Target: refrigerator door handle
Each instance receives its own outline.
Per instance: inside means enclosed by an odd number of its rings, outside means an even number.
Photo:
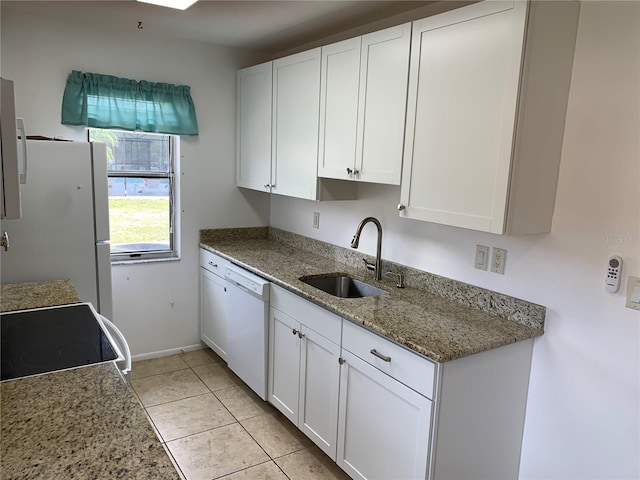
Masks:
[[[19,180],[20,184],[26,184],[27,176],[28,161],[27,150],[27,144],[26,131],[24,123],[24,119],[17,117],[16,119],[17,129],[21,132],[21,136],[20,134],[23,157],[23,171],[19,173]]]

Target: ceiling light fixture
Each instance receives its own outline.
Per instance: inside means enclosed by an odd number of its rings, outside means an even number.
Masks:
[[[152,4],[165,7],[182,10],[185,10],[195,3],[198,0],[136,0],[139,2]]]

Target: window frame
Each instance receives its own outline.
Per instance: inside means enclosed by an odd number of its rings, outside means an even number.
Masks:
[[[165,136],[169,137],[169,156],[168,161],[169,167],[168,172],[119,170],[107,170],[107,179],[112,178],[166,178],[169,182],[169,248],[160,250],[116,252],[110,251],[111,265],[141,263],[180,260],[180,243],[179,176],[175,174],[179,169],[180,149],[179,135],[137,131],[127,131],[117,129],[87,128],[87,135],[90,140],[92,130],[103,130],[116,133]]]

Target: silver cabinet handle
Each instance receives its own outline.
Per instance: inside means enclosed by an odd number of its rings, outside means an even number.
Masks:
[[[209,261],[208,264],[213,267],[218,268],[218,264],[215,264],[211,261]]]
[[[380,353],[375,349],[371,349],[370,352],[373,355],[382,360],[386,362],[391,362],[391,357],[387,356],[384,355]]]
[[[346,168],[347,174],[351,175],[353,172],[354,171],[350,168],[348,167]]]
[[[397,209],[398,211],[402,211],[406,209],[405,205],[401,204],[398,204]]]
[[[353,170],[353,174],[357,176],[360,173],[359,170],[355,169]]]
[[[306,335],[300,331],[296,329],[293,329],[292,332],[293,335],[297,335],[300,338],[302,338]]]
[[[264,188],[267,189],[271,187],[271,184],[267,184],[269,183],[265,184],[264,183]]]
[[[0,248],[4,248],[4,251],[8,251],[9,245],[9,237],[7,232],[4,232],[1,237],[0,240]]]

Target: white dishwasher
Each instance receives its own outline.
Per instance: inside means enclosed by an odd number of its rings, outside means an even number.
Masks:
[[[228,308],[227,327],[227,354],[226,358],[229,368],[233,371],[255,392],[265,401],[267,397],[267,362],[269,295],[270,291],[269,282],[239,267],[234,265],[225,267],[225,277],[228,283],[227,288],[227,304]]]

